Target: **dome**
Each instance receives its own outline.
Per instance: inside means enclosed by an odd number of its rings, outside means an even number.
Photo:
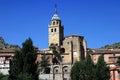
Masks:
[[[60,20],[60,19],[57,13],[55,13],[52,18],[52,20]]]

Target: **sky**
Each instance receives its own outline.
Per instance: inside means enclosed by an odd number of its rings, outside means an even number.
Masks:
[[[117,42],[120,42],[120,0],[0,0],[0,36],[2,36],[7,43],[12,44],[16,44],[20,46],[21,46],[24,41],[30,37],[33,41],[34,45],[39,47],[39,49],[49,48],[48,47],[48,26],[52,17],[54,13],[55,9],[54,5],[57,4],[57,8],[58,14],[61,20],[62,20],[62,24],[64,27],[64,35],[67,36],[74,34],[76,34],[84,37],[87,43],[87,47],[90,48],[99,48],[105,45],[110,44]]]

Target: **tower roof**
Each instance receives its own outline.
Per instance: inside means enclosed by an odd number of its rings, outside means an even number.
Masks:
[[[60,20],[60,19],[57,13],[55,13],[52,18],[52,20]]]
[[[60,17],[58,16],[57,9],[57,5],[55,5],[55,12],[52,18],[52,20],[60,20]]]

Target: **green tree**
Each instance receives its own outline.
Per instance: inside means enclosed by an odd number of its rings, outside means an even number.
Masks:
[[[51,44],[49,48],[51,49],[54,55],[53,60],[53,64],[60,64],[62,60],[61,55],[62,51],[61,53],[61,48],[56,44]]]
[[[95,66],[93,60],[92,60],[90,55],[88,54],[86,57],[85,62],[85,66],[84,64],[85,70],[84,69],[85,73],[85,79],[83,80],[93,80],[95,77]]]
[[[49,73],[50,68],[48,67],[50,66],[49,61],[50,57],[46,57],[46,54],[44,54],[41,58],[41,60],[39,64],[40,65],[39,68],[40,66],[40,71],[43,71],[45,73]]]
[[[85,62],[83,61],[77,61],[77,63],[76,61],[71,69],[71,73],[70,74],[71,80],[85,80],[85,74],[84,76],[85,72],[84,69],[85,71]]]
[[[36,63],[37,55],[37,54],[33,46],[33,43],[31,39],[30,38],[28,39],[22,44],[22,47],[19,52],[18,50],[13,58],[10,69],[9,74],[9,80],[20,80],[19,77],[19,75],[22,75],[22,73],[26,73],[27,75],[31,75],[31,77],[32,79],[30,80],[38,80],[38,70],[37,72],[38,64]]]
[[[109,80],[110,79],[110,75],[109,66],[108,68],[104,60],[104,58],[101,54],[101,56],[99,56],[98,61],[96,65],[96,70],[97,80]]]
[[[73,67],[71,69],[71,73],[70,74],[71,80],[109,80],[110,78],[110,72],[108,66],[107,68],[105,61],[104,63],[104,59],[103,56],[100,56],[98,60],[97,64],[94,64],[92,60],[90,55],[87,55],[86,59],[84,60],[82,60],[78,62],[74,63]]]
[[[32,75],[31,75],[27,73],[23,73],[21,72],[18,76],[18,80],[33,80],[35,79],[32,79]]]
[[[97,80],[93,78],[95,78],[94,72],[95,74],[94,70],[95,72],[95,67],[90,55],[87,55],[85,60],[81,60],[81,61],[75,63],[72,68],[71,71],[71,79],[74,80]]]
[[[0,80],[1,80],[6,76],[4,75],[3,75],[0,71]]]
[[[6,75],[1,72],[0,73],[0,80],[8,80],[8,75]]]

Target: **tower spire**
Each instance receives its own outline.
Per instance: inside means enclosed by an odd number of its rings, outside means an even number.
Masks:
[[[57,4],[55,4],[55,14],[57,14]]]
[[[55,12],[52,18],[52,20],[60,20],[60,19],[57,12],[57,4],[55,4]]]

